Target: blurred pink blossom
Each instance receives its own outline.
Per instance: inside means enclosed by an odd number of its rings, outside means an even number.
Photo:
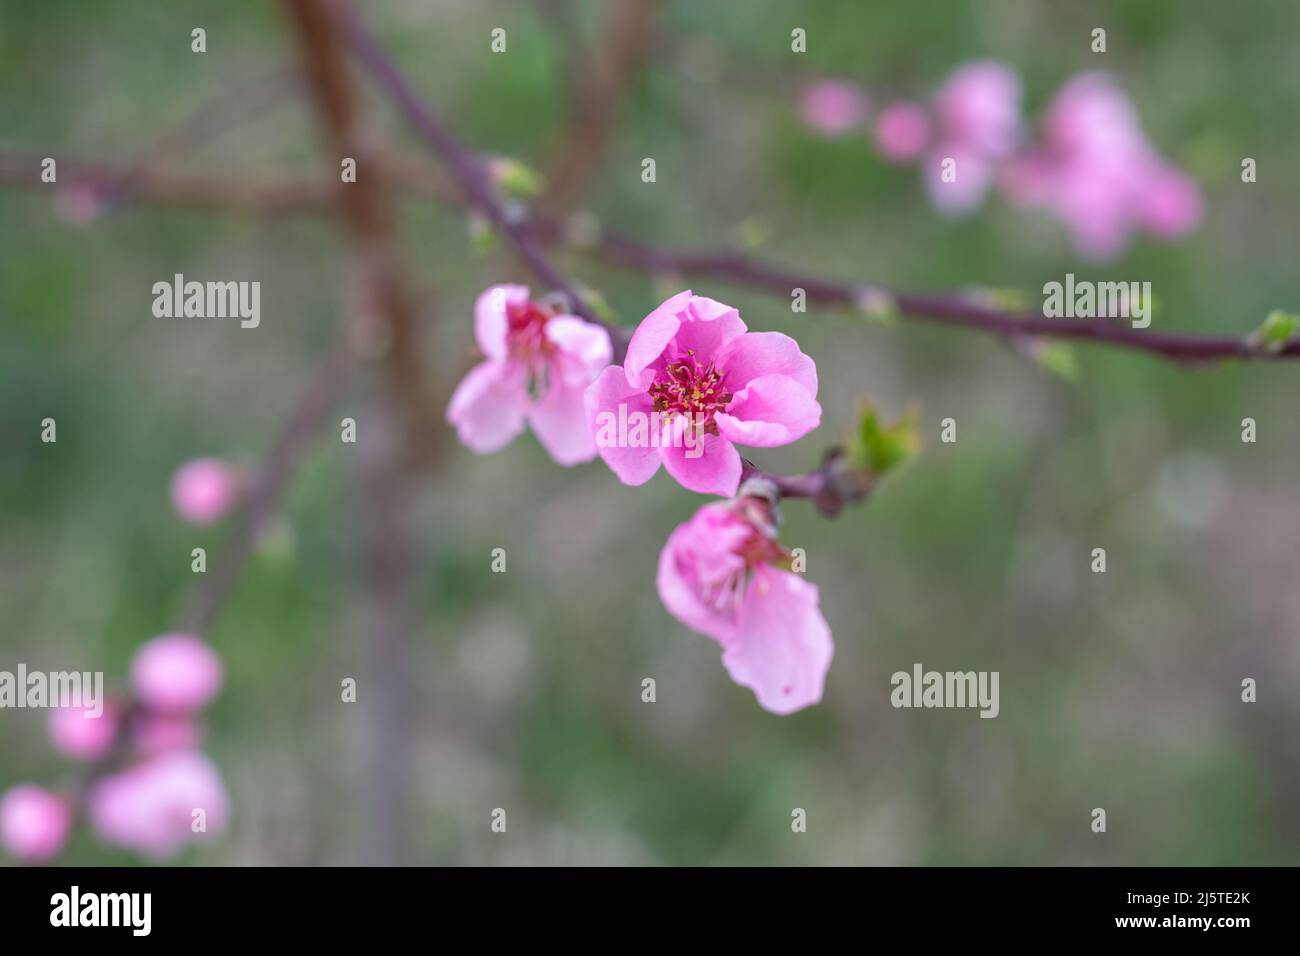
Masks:
[[[1144,231],[1160,239],[1176,239],[1195,229],[1203,212],[1200,192],[1194,181],[1162,159],[1145,138],[1134,105],[1105,73],[1085,73],[1071,79],[1056,95],[1045,116],[1043,142],[1017,157],[1003,172],[1001,186],[1010,202],[1045,207],[1064,222],[1079,253],[1092,260],[1108,259],[1122,253],[1136,233]]]
[[[977,61],[960,66],[948,78],[935,97],[934,109],[935,141],[924,158],[924,181],[929,195],[936,208],[946,215],[959,216],[973,211],[982,201],[998,164],[1012,153],[1021,138],[1020,102],[1021,90],[1019,78],[1008,66],[992,61]]]
[[[56,750],[68,757],[85,760],[94,760],[104,755],[111,747],[120,725],[120,718],[117,708],[110,702],[105,702],[101,713],[97,717],[86,707],[59,707],[51,711],[48,728],[52,743]]]
[[[195,751],[177,751],[158,756],[103,778],[94,785],[88,796],[88,816],[97,834],[106,843],[159,859],[172,856],[188,843],[212,837],[226,828],[229,812],[228,798],[217,769],[206,756]]]
[[[0,840],[7,852],[16,858],[28,862],[45,862],[55,856],[65,844],[72,822],[72,809],[68,800],[33,784],[19,784],[8,790],[0,800]]]
[[[176,470],[171,483],[171,498],[174,509],[183,520],[195,525],[209,525],[223,518],[237,502],[242,489],[241,476],[236,468],[218,459],[203,458],[189,461]]]
[[[829,137],[842,136],[860,125],[865,120],[867,109],[867,99],[858,87],[848,82],[837,80],[823,80],[812,85],[803,92],[799,102],[800,115],[807,126],[818,134]]]
[[[769,507],[761,498],[743,497],[732,502],[704,505],[690,520],[673,531],[661,553],[656,586],[666,608],[683,624],[716,640],[722,646],[722,661],[735,683],[752,689],[760,705],[775,714],[787,714],[819,702],[834,650],[830,629],[819,609],[819,590],[800,575],[773,565],[789,557],[777,546]]]
[[[133,729],[133,741],[136,753],[154,755],[175,750],[192,750],[198,746],[200,739],[199,727],[189,714],[159,714],[151,713],[140,717]]]
[[[558,464],[567,466],[594,459],[596,451],[583,411],[583,391],[611,361],[612,347],[607,331],[576,316],[559,314],[544,305],[531,301],[526,286],[496,285],[481,293],[475,304],[475,335],[486,360],[474,367],[458,385],[447,409],[447,420],[456,427],[460,441],[477,453],[492,453],[508,445],[528,423],[545,449]]]
[[[908,102],[896,102],[882,110],[876,121],[874,133],[875,144],[881,155],[891,162],[900,163],[913,160],[920,156],[928,142],[930,134],[930,120],[924,108],[917,104]]]
[[[743,467],[734,443],[757,447],[774,447],[792,443],[819,426],[821,413],[815,364],[789,336],[775,332],[750,333],[735,308],[685,291],[668,299],[643,319],[630,340],[624,366],[609,366],[586,392],[586,413],[600,455],[624,483],[637,486],[649,480],[662,465],[686,489],[707,494],[734,495]],[[604,440],[605,423],[634,415],[662,424],[666,433],[678,422],[690,431],[683,441],[657,440],[633,443]]]
[[[161,635],[144,645],[137,651],[131,665],[131,680],[139,699],[148,709],[170,714],[186,714],[202,708],[220,689],[223,677],[222,665],[216,653],[196,636],[180,633]]]

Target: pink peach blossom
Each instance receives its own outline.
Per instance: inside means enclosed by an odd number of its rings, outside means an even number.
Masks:
[[[807,127],[824,136],[832,137],[844,135],[863,122],[867,109],[867,100],[861,90],[851,83],[837,80],[822,80],[805,89],[799,101],[800,114]]]
[[[921,155],[929,139],[930,133],[930,120],[924,108],[914,103],[899,102],[891,104],[882,110],[876,121],[874,132],[874,140],[878,151],[889,161],[899,163],[910,161]]]
[[[106,843],[159,859],[172,856],[188,843],[212,837],[225,829],[229,814],[228,798],[217,769],[206,756],[195,751],[177,751],[158,756],[101,779],[90,791],[87,804],[89,819],[99,837]],[[203,828],[196,831],[196,822],[203,820]]]
[[[526,286],[498,285],[483,291],[475,304],[475,331],[478,347],[487,358],[468,373],[454,392],[447,411],[447,420],[456,427],[460,441],[478,454],[498,451],[519,435],[527,421],[545,449],[557,463],[567,466],[594,459],[596,451],[583,411],[583,392],[612,359],[612,346],[606,330],[572,315],[557,314],[541,303],[531,301]]]
[[[176,471],[171,481],[171,498],[174,509],[183,520],[196,525],[209,525],[223,518],[238,501],[242,488],[242,481],[238,470],[223,461],[210,458],[202,458],[187,462]]]
[[[1123,252],[1135,234],[1142,231],[1161,239],[1179,238],[1196,228],[1202,213],[1201,195],[1195,182],[1163,160],[1146,139],[1133,104],[1105,73],[1085,73],[1071,79],[1055,96],[1045,116],[1043,143],[1019,156],[1004,170],[1001,186],[1011,202],[1046,207],[1067,226],[1076,249],[1089,260],[1105,260]]]
[[[19,784],[8,790],[0,800],[0,842],[11,855],[26,862],[44,862],[54,857],[65,844],[72,822],[72,808],[68,800],[33,784]]]
[[[140,700],[148,709],[171,714],[186,714],[202,708],[220,689],[223,678],[222,664],[215,651],[193,634],[174,633],[160,636],[143,645],[136,653],[131,666],[132,684]]]
[[[700,493],[731,496],[738,487],[743,463],[734,444],[771,448],[794,442],[818,426],[822,412],[816,398],[818,384],[815,364],[789,336],[775,332],[750,333],[734,307],[686,291],[669,298],[642,320],[631,339],[623,366],[608,367],[586,391],[586,415],[600,456],[624,483],[637,486],[649,480],[662,465],[682,486]],[[637,415],[662,425],[649,441],[609,440],[606,424]],[[668,440],[672,431],[682,440]]]
[[[978,61],[961,66],[950,75],[935,98],[935,142],[926,155],[923,166],[924,181],[931,200],[939,211],[950,216],[966,215],[978,207],[995,175],[997,165],[1012,153],[1021,136],[1020,103],[1021,90],[1018,77],[1008,66],[992,61]]]
[[[66,756],[83,760],[94,760],[104,755],[110,748],[120,727],[120,717],[117,706],[107,701],[97,717],[91,709],[82,707],[59,707],[52,710],[49,718],[48,729],[54,748]]]
[[[732,502],[704,505],[688,522],[673,530],[660,556],[656,587],[666,608],[683,624],[716,640],[722,646],[722,662],[735,682],[752,690],[761,706],[776,714],[787,714],[819,702],[833,653],[832,634],[819,608],[819,590],[796,573],[773,566],[787,556],[776,543],[770,507],[762,498],[744,497]]]

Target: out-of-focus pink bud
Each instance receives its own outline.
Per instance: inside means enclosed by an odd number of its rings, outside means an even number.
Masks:
[[[153,859],[173,856],[189,842],[207,839],[224,830],[229,816],[228,798],[217,769],[205,755],[192,751],[180,751],[163,755],[101,779],[88,794],[88,814],[95,831],[104,842],[129,849]]]
[[[864,121],[867,109],[866,97],[859,88],[850,83],[836,80],[824,80],[813,85],[804,92],[799,103],[799,112],[806,125],[815,132],[825,136],[841,136],[851,131]]]
[[[202,708],[220,689],[223,677],[222,665],[216,653],[196,636],[188,634],[165,634],[150,641],[138,650],[131,666],[131,680],[139,699],[150,710],[168,714],[187,714]]]
[[[68,800],[33,784],[20,784],[8,790],[0,801],[0,841],[11,855],[26,862],[44,862],[55,856],[65,844],[72,820],[71,806]]]
[[[892,162],[900,163],[916,159],[926,147],[930,134],[930,122],[926,111],[919,105],[907,102],[889,104],[880,114],[875,125],[874,138],[877,149],[884,158]]]
[[[217,459],[203,458],[184,463],[174,474],[171,484],[171,497],[174,508],[180,517],[191,524],[202,525],[212,524],[226,515],[238,500],[242,485],[240,474],[233,466]]]
[[[120,725],[120,716],[116,707],[110,702],[104,702],[98,717],[93,710],[83,707],[58,707],[50,713],[48,728],[52,743],[56,750],[68,757],[84,760],[94,760],[104,755],[112,745]]]

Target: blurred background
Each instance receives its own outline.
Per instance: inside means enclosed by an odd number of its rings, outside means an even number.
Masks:
[[[653,577],[666,536],[704,502],[662,474],[641,489],[622,486],[602,463],[559,469],[528,434],[489,458],[458,447],[452,432],[404,505],[398,527],[411,546],[407,624],[381,654],[373,644],[391,598],[365,568],[374,490],[357,471],[368,440],[388,429],[373,416],[376,369],[364,365],[324,423],[231,596],[205,634],[226,664],[226,687],[206,715],[206,743],[232,798],[228,832],[178,859],[204,864],[1280,864],[1300,860],[1298,369],[1286,361],[1183,369],[1132,352],[1078,347],[1073,382],[990,336],[816,306],[795,315],[786,298],[727,283],[618,270],[571,249],[556,260],[630,324],[685,286],[738,307],[750,328],[792,334],[819,365],[823,427],[796,445],[761,452],[764,469],[802,472],[847,431],[863,394],[892,416],[919,402],[923,451],[864,504],[828,521],[802,501],[786,504],[782,543],[804,549],[837,645],[822,704],[787,718],[769,715],[725,674],[713,641],[682,628],[660,605]],[[1300,207],[1300,8],[1288,0],[1217,3],[854,2],[710,4],[650,3],[643,62],[630,71],[598,162],[565,203],[619,232],[687,251],[751,244],[763,258],[811,274],[934,292],[973,286],[1021,291],[1034,309],[1043,283],[1075,275],[1152,282],[1156,329],[1245,335],[1272,309],[1300,307],[1295,271]],[[201,455],[255,466],[348,319],[348,247],[338,224],[320,215],[250,214],[126,199],[88,212],[69,191],[29,184],[7,182],[0,200],[0,668],[103,670],[120,687],[135,647],[172,627],[194,585],[191,548],[219,555],[228,523],[200,530],[180,522],[167,501],[173,470]],[[291,82],[298,51],[276,4],[203,0],[183,5],[52,0],[0,6],[0,143],[8,154],[130,165],[180,127],[172,166],[211,174],[333,177],[311,100]],[[850,80],[871,96],[926,98],[963,61],[998,58],[1020,73],[1031,120],[1072,74],[1104,67],[1135,102],[1150,142],[1200,183],[1206,214],[1193,237],[1168,244],[1139,238],[1120,260],[1084,265],[1058,222],[995,199],[956,223],[930,208],[915,168],[884,163],[865,134],[825,138],[799,120],[799,91],[822,78]],[[548,171],[563,153],[588,59],[599,55],[620,3],[397,0],[357,8],[421,94],[470,148]],[[421,300],[423,355],[445,394],[473,358],[472,302],[490,283],[531,280],[505,249],[483,249],[458,205],[404,194],[399,227]],[[260,279],[262,324],[153,318],[151,285],[180,271],[191,279]],[[889,676],[920,661],[929,670],[999,670],[1002,712],[892,709]],[[51,751],[42,712],[0,711],[0,783],[73,784],[82,770]],[[422,149],[366,81],[365,121],[410,156]],[[61,860],[132,864],[80,826]],[[358,418],[358,445],[337,441],[342,416]],[[1107,548],[1108,573],[1089,573],[1092,548]],[[942,418],[958,419],[958,442],[939,443]],[[58,444],[40,443],[42,418],[58,420]],[[1258,160],[1258,183],[1240,182],[1244,156]],[[190,30],[207,29],[207,54],[191,53]],[[1108,833],[1090,832],[1092,808],[1106,808]],[[357,703],[340,702],[343,678],[358,679]],[[492,809],[508,811],[508,833],[490,832]],[[807,53],[790,52],[792,28],[807,30]],[[1242,418],[1258,421],[1258,442],[1241,442]],[[1259,681],[1257,704],[1240,700],[1245,677]],[[642,678],[656,678],[657,703],[641,702]],[[492,549],[506,549],[508,572],[491,573]],[[794,807],[807,810],[807,833],[790,832]],[[1096,26],[1108,31],[1107,53],[1089,50]],[[657,183],[640,180],[645,156],[656,158]],[[507,53],[490,52],[495,27],[506,29]]]

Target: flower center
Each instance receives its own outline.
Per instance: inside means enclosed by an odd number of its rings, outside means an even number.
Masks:
[[[698,423],[705,433],[718,434],[713,413],[725,409],[733,397],[724,384],[722,373],[713,362],[703,365],[693,351],[688,349],[686,357],[665,366],[662,377],[650,386],[648,393],[654,404],[654,408],[668,417],[678,413],[692,423]]]
[[[520,303],[510,303],[506,305],[507,337],[511,354],[517,358],[528,358],[550,351],[551,345],[545,334],[545,325],[552,316],[550,312],[542,306],[531,301]]]

